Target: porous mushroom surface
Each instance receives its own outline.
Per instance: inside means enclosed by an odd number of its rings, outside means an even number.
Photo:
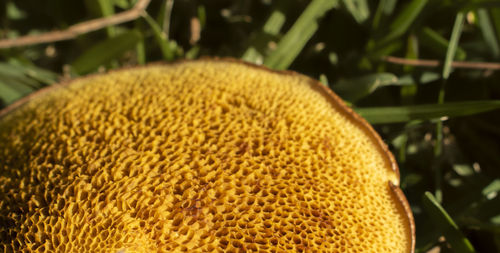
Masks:
[[[399,189],[399,173],[391,155],[371,127],[349,109],[329,90],[310,78],[291,72],[278,72],[228,59],[207,59],[125,69],[78,79],[48,89],[0,113],[0,251],[7,252],[242,252],[413,252],[413,220],[406,200]]]

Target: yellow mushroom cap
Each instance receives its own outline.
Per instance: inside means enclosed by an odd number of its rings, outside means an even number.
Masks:
[[[414,252],[414,222],[407,202],[399,187],[399,173],[394,159],[374,130],[362,119],[345,106],[336,95],[316,81],[294,72],[278,72],[229,59],[206,59],[126,69],[74,80],[62,85],[56,85],[0,112],[0,251],[13,252],[163,252],[181,251],[198,252],[220,251],[235,252]]]

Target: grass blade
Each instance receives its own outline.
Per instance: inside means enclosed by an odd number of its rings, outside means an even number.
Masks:
[[[327,76],[325,74],[321,74],[319,77],[319,81],[324,85],[327,87],[329,87],[329,82]]]
[[[257,35],[251,44],[251,45],[245,52],[241,58],[246,61],[257,63],[261,62],[263,57],[262,53],[258,51],[263,51],[270,39],[270,37],[274,37],[278,34],[286,20],[286,17],[284,13],[284,8],[288,1],[279,1],[276,8],[272,13],[264,25],[262,31],[259,33]]]
[[[453,220],[430,192],[426,192],[424,195],[422,200],[424,209],[438,228],[443,234],[453,250],[453,252],[462,253],[471,253],[475,252],[474,248],[467,238],[461,232],[458,227]]]
[[[37,80],[37,81],[46,85],[50,85],[56,82],[57,80],[58,75],[50,71],[34,66],[21,66],[23,67],[25,71],[25,75],[33,79]]]
[[[485,187],[483,188],[482,193],[485,197],[492,193],[497,194],[500,192],[500,179],[495,179],[489,184]]]
[[[114,5],[112,1],[106,0],[97,0],[101,14],[104,17],[108,17],[113,15],[114,13],[115,15],[114,9]],[[109,38],[113,37],[116,35],[116,31],[114,26],[110,26],[106,27],[107,34]]]
[[[489,11],[492,23],[493,23],[493,28],[494,26],[497,41],[500,41],[500,9],[498,8],[491,8],[493,9],[489,9]]]
[[[340,96],[344,99],[349,101],[354,102],[370,94],[378,88],[381,87],[393,84],[397,84],[398,78],[394,75],[390,73],[377,73],[347,80],[342,80],[338,81],[336,85],[333,86],[334,91]]]
[[[421,45],[435,53],[439,56],[445,58],[447,50],[449,46],[449,41],[440,35],[440,34],[428,27],[423,27],[418,34],[419,40]],[[466,52],[462,48],[457,46],[455,55],[455,59],[460,61],[465,60],[466,56]]]
[[[56,78],[56,75],[49,71],[46,71],[40,68],[34,67],[27,67],[14,62],[15,63],[0,63],[0,80],[6,84],[15,85],[24,85],[29,87],[33,89],[39,89],[43,87],[42,83],[46,84],[50,84],[54,82]]]
[[[32,92],[33,92],[33,90],[25,86],[21,86],[11,83],[9,85],[1,80],[0,81],[0,102],[4,102],[7,105],[27,95]],[[16,88],[11,86],[16,85]]]
[[[146,13],[143,16],[143,17],[152,29],[153,31],[154,36],[158,44],[159,45],[163,55],[163,58],[168,61],[172,61],[174,58],[174,54],[175,48],[169,41],[166,35],[162,30],[161,28],[151,16]]]
[[[143,65],[146,64],[146,50],[145,39],[141,32],[141,38],[138,42],[135,49],[137,62],[139,65]],[[142,24],[143,24],[142,20],[139,19],[134,21],[134,29],[138,31],[142,31]]]
[[[490,16],[486,9],[481,8],[477,10],[478,22],[478,24],[481,30],[483,37],[491,52],[495,58],[499,56],[500,52],[500,48],[499,47],[497,38],[495,36],[495,30],[490,20]]]
[[[481,101],[475,101],[459,102],[440,104],[415,105],[411,106],[389,107],[380,107],[356,108],[355,111],[357,112],[368,121],[373,124],[406,122],[412,120],[427,120],[444,117],[455,117],[471,115],[483,112],[500,109],[500,100],[485,100]]]
[[[42,87],[39,82],[27,76],[24,68],[10,64],[4,63],[0,63],[0,99],[7,104],[9,104],[24,96],[25,96],[37,89]]]
[[[264,65],[274,69],[284,69],[288,68],[298,55],[305,45],[314,34],[318,28],[318,20],[328,11],[338,4],[338,1],[330,0],[313,0],[307,7],[294,24],[278,44],[276,49],[269,56],[264,59]]]
[[[164,32],[167,39],[169,38],[169,35],[171,23],[171,18],[174,2],[173,0],[163,0],[161,5],[159,9],[164,11],[160,11],[156,19],[156,23],[160,26],[161,30]]]
[[[144,41],[144,39],[140,39],[142,40],[139,40],[136,46],[136,54],[137,62],[139,65],[143,65],[146,64],[146,47]]]
[[[450,74],[451,70],[451,64],[455,56],[458,47],[458,43],[462,30],[464,22],[464,17],[465,19],[464,13],[460,12],[456,15],[455,21],[452,32],[449,45],[447,51],[445,59],[443,66],[443,69],[442,76],[444,80],[447,80]]]
[[[359,24],[361,24],[369,18],[370,14],[370,12],[368,4],[366,0],[343,0],[343,3],[345,7],[356,21]]]
[[[12,66],[14,65],[8,64],[0,63],[0,81],[9,86],[14,87],[21,87],[25,86],[29,88],[34,90],[39,89],[43,87],[38,81],[26,75],[24,69],[17,66]]]
[[[123,9],[125,9],[130,8],[132,3],[136,1],[122,0],[112,0],[113,4]]]
[[[94,16],[101,17],[107,17],[111,16],[115,14],[114,9],[114,5],[113,1],[107,0],[85,0],[84,2],[88,11]],[[116,31],[114,26],[107,26],[106,30],[108,37],[112,37],[116,35]]]
[[[441,77],[441,75],[437,73],[433,72],[427,72],[427,71],[415,76],[410,74],[404,75],[399,77],[398,84],[402,85],[425,84],[439,80]]]
[[[372,26],[372,30],[377,30],[382,20],[383,16],[387,16],[391,14],[397,1],[398,0],[380,0],[374,15],[373,14]]]
[[[131,31],[121,34],[109,39],[103,41],[95,45],[89,49],[81,55],[73,62],[72,66],[74,71],[79,74],[83,74],[87,73],[96,69],[100,66],[107,63],[120,56],[126,51],[135,47],[142,38],[141,33],[136,30],[131,30]]]
[[[376,44],[382,45],[387,43],[399,37],[405,33],[421,12],[429,0],[413,0],[405,7],[391,24],[389,27],[389,34],[385,35],[383,39]]]
[[[458,46],[459,39],[461,34],[464,22],[465,16],[463,12],[458,12],[456,16],[449,44],[447,50],[446,55],[443,66],[442,75],[442,84],[438,96],[438,105],[443,105],[445,98],[445,86],[451,72],[451,64],[455,56]],[[443,135],[443,125],[442,121],[438,121],[436,125],[436,144],[434,147],[434,155],[437,159],[442,153]],[[435,177],[435,188],[436,186],[435,194],[438,201],[441,202],[442,200],[442,196],[441,181],[442,177],[441,172],[441,166],[435,163],[434,167]]]

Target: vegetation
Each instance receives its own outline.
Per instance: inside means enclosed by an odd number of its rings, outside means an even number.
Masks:
[[[417,233],[417,252],[500,252],[500,96],[500,64],[496,63],[500,58],[500,0],[411,0],[406,1],[388,0],[373,1],[363,0],[213,0],[209,1],[187,0],[180,1],[89,0],[75,1],[53,0],[0,1],[0,72],[0,105],[4,107],[37,90],[63,80],[90,73],[153,62],[210,56],[241,58],[277,69],[290,69],[318,79],[333,89],[357,111],[373,124],[397,158],[401,171],[401,186],[409,200],[416,219]],[[128,13],[129,21],[114,22],[109,26],[102,25],[124,12]],[[35,36],[25,44],[15,39],[27,34]],[[62,30],[44,37],[40,34],[56,30]],[[58,42],[56,35],[69,35]],[[95,19],[95,23],[81,23]]]

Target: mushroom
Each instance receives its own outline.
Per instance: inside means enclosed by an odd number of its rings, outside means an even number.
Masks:
[[[394,158],[372,127],[350,109],[331,91],[316,81],[291,71],[276,71],[230,59],[204,59],[125,69],[78,79],[40,91],[0,112],[0,251],[11,252],[162,252],[177,251],[201,252],[216,251],[239,252],[261,251],[265,252],[310,251],[333,252],[414,252],[414,222],[408,203],[399,187],[399,171]]]

